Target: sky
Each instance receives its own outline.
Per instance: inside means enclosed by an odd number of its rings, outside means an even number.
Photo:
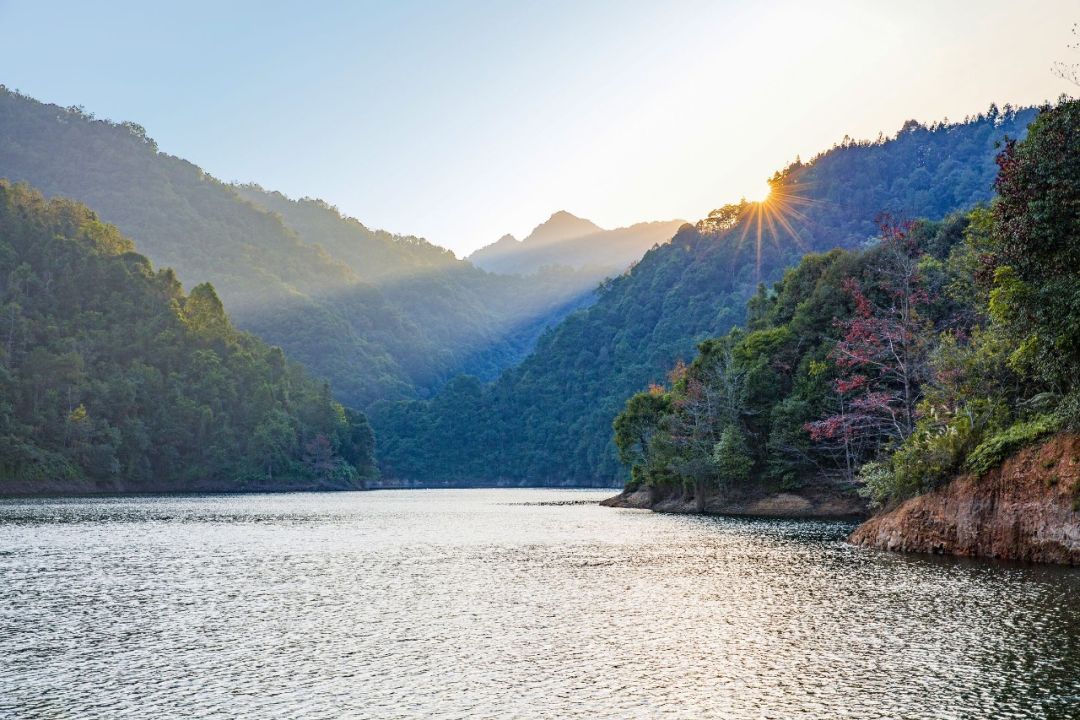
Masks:
[[[257,182],[293,197],[320,197],[371,227],[421,236],[463,255],[509,232],[520,238],[557,210],[567,210],[609,228],[660,218],[696,220],[725,203],[763,196],[767,177],[800,155],[805,160],[849,135],[859,139],[894,133],[906,119],[961,119],[996,103],[1033,104],[1080,90],[1050,73],[1054,60],[1080,61],[1070,29],[1080,18],[1080,0],[951,0],[771,2],[593,0],[474,2],[272,2],[68,2],[0,0],[0,83],[43,101],[81,106],[98,117],[141,123],[163,151],[188,159],[224,181]]]

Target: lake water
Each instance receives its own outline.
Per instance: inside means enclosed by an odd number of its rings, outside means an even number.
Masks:
[[[892,555],[848,547],[843,541],[850,524],[687,517],[597,507],[604,491],[528,490],[411,490],[359,493],[0,501],[0,718],[822,718],[1080,718],[1080,571]]]

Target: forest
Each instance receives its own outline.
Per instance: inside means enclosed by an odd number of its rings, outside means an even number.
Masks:
[[[860,490],[881,507],[933,489],[961,472],[984,473],[1015,451],[1060,430],[1080,427],[1080,188],[1080,101],[1064,101],[1039,113],[1024,141],[1008,140],[999,155],[995,200],[937,222],[883,218],[878,240],[869,247],[807,256],[768,291],[763,284],[748,304],[746,326],[702,343],[692,363],[674,365],[666,382],[633,395],[613,424],[621,460],[631,468],[630,489],[643,486],[694,495],[754,486],[779,490],[822,481]]]
[[[364,415],[333,401],[328,384],[314,379],[280,350],[233,328],[212,285],[203,282],[186,294],[172,269],[155,270],[129,240],[83,205],[64,199],[49,199],[27,186],[0,181],[0,493],[322,489],[360,488],[375,476],[373,433]]]
[[[321,199],[294,199],[256,185],[223,184],[189,162],[164,154],[139,125],[98,120],[80,108],[59,108],[0,88],[0,174],[38,187],[46,198],[69,196],[92,207],[98,224],[113,223],[147,255],[135,277],[171,277],[168,306],[213,305],[232,341],[215,346],[224,377],[246,377],[217,400],[202,371],[190,370],[190,399],[163,374],[152,391],[186,396],[173,418],[140,419],[148,438],[190,410],[203,430],[226,419],[243,453],[202,454],[183,478],[161,471],[202,441],[138,445],[122,411],[86,388],[97,360],[79,350],[77,382],[65,380],[64,363],[25,400],[10,403],[10,436],[24,438],[9,463],[20,478],[44,477],[46,465],[99,487],[161,475],[182,485],[199,477],[212,485],[231,473],[255,484],[269,478],[314,484],[309,446],[316,438],[347,486],[373,476],[370,418],[383,477],[437,484],[612,485],[626,481],[666,486],[754,475],[782,488],[814,476],[851,484],[887,474],[880,447],[903,448],[925,436],[923,406],[933,391],[927,378],[945,350],[923,348],[909,378],[900,421],[869,413],[851,419],[852,394],[886,382],[834,361],[838,346],[856,358],[869,351],[853,338],[891,330],[876,317],[889,293],[875,273],[903,274],[920,335],[953,332],[955,349],[990,333],[974,289],[966,299],[952,296],[990,238],[1001,148],[1022,139],[1041,109],[996,107],[958,122],[906,123],[893,135],[858,141],[849,138],[806,162],[799,159],[772,175],[768,200],[727,205],[655,246],[628,270],[595,286],[595,267],[530,266],[528,275],[489,273],[422,239],[370,229]],[[272,433],[266,410],[243,409],[266,372],[289,389],[258,391],[280,406],[281,452],[260,466],[251,443]],[[590,231],[595,225],[558,212],[525,243],[551,253],[557,218]],[[6,356],[9,383],[26,393],[29,371],[11,345]],[[9,278],[4,295],[11,318],[32,308],[18,293],[33,286]],[[708,431],[670,431],[697,402]],[[92,410],[85,437],[75,443],[67,416]],[[85,318],[67,325],[68,338],[48,351],[63,357]],[[301,396],[335,416],[334,422],[299,409]],[[18,202],[47,209],[75,204],[38,198]],[[1049,428],[1043,416],[993,412]],[[23,341],[33,348],[27,333],[51,326],[24,321]],[[38,406],[47,390],[68,405]],[[101,464],[90,463],[87,446],[101,447]],[[666,225],[655,223],[627,229],[638,233]],[[929,289],[911,289],[912,278],[934,285]],[[18,334],[14,318],[6,335],[10,345]],[[177,277],[195,285],[185,297]],[[123,323],[132,333],[150,321]],[[9,197],[31,197],[14,184]]]
[[[421,238],[372,230],[323,201],[311,198],[291,199],[253,184],[233,185],[219,181],[189,161],[163,153],[139,124],[98,119],[82,108],[51,106],[0,86],[0,177],[28,183],[50,197],[67,197],[83,203],[130,238],[157,267],[170,267],[189,284],[212,282],[233,322],[283,350],[316,376],[331,382],[337,400],[361,410],[377,399],[427,398],[455,374],[468,373],[489,381],[530,352],[541,332],[570,312],[594,300],[595,273],[556,266],[526,277],[488,273]]]
[[[880,214],[937,221],[992,199],[999,143],[1023,136],[1038,109],[991,106],[985,113],[956,122],[906,123],[896,134],[870,141],[845,141],[806,162],[798,160],[773,176],[767,212],[760,204],[744,202],[719,208],[698,224],[683,226],[670,243],[652,249],[627,273],[602,283],[596,303],[571,315],[543,335],[530,356],[489,385],[465,376],[449,383],[435,398],[419,402],[379,402],[368,411],[379,438],[381,468],[386,475],[449,484],[483,480],[520,484],[618,484],[627,476],[611,434],[612,423],[630,395],[652,384],[662,384],[677,360],[690,361],[700,343],[728,332],[746,320],[746,303],[762,284],[772,284],[805,255],[840,248],[854,250],[876,241]]]

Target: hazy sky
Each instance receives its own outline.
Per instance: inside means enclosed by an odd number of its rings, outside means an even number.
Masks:
[[[723,203],[760,195],[768,176],[800,153],[804,159],[842,139],[895,132],[905,119],[958,119],[985,109],[991,101],[1026,105],[1078,90],[1050,74],[1053,60],[1078,59],[1067,47],[1072,23],[1080,20],[1080,0],[844,2],[506,2],[178,2],[173,3],[0,0],[0,83],[45,101],[84,107],[98,116],[141,123],[164,151],[189,159],[223,180],[253,181],[293,196],[320,196],[370,226],[423,236],[462,254],[511,232],[521,237],[555,210],[565,209],[609,227],[650,219],[699,218]]]

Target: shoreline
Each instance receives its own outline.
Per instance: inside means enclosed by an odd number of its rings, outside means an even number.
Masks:
[[[1022,449],[982,476],[962,475],[940,487],[873,514],[866,501],[852,492],[825,484],[811,484],[794,490],[729,492],[709,491],[704,498],[695,498],[690,492],[644,488],[631,492],[624,491],[599,503],[606,507],[638,509],[662,513],[774,518],[861,520],[846,541],[853,545],[885,551],[1080,566],[1080,434],[1061,433],[1042,443]]]
[[[699,499],[688,493],[666,492],[643,488],[629,493],[624,491],[599,503],[606,507],[641,509],[660,513],[681,514],[693,514],[805,519],[850,520],[865,520],[870,514],[866,500],[851,492],[823,484],[812,484],[800,488],[770,492],[724,493],[713,491]]]

